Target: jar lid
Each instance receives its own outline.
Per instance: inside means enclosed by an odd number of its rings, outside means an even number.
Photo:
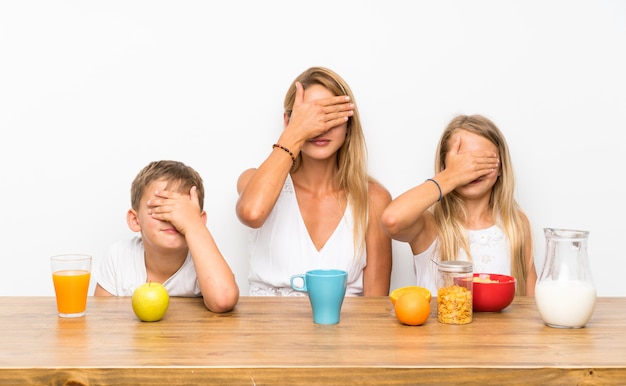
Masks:
[[[473,268],[471,262],[463,261],[439,261],[438,266],[440,271],[450,272],[463,273],[467,273],[472,272]]]

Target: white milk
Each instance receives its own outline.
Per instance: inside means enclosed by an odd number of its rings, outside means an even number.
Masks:
[[[596,290],[592,283],[586,281],[564,280],[553,281],[547,280],[537,282],[535,289],[535,293],[536,303],[542,318],[546,324],[552,327],[578,328],[584,326],[590,319],[594,309],[596,297]]]

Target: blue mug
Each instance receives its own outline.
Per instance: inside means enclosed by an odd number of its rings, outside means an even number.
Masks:
[[[307,292],[312,309],[314,322],[318,324],[335,324],[339,323],[341,309],[346,290],[347,282],[347,272],[342,270],[330,269],[319,269],[308,271],[304,274],[300,274],[292,275],[290,281],[291,287],[297,291]],[[301,286],[295,283],[298,278],[303,282]]]

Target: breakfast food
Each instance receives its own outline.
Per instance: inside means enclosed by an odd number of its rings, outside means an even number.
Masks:
[[[490,276],[486,275],[487,276],[477,276],[473,278],[473,282],[488,283],[498,283],[499,281],[495,279],[491,279]]]
[[[472,320],[472,309],[473,305],[472,298],[472,292],[463,286],[455,285],[443,287],[438,290],[438,321],[442,323],[453,324],[469,324]]]
[[[420,294],[425,297],[429,303],[431,299],[431,292],[427,288],[418,286],[406,286],[397,288],[390,293],[389,297],[393,305],[395,306],[396,302],[400,296],[408,293],[415,292]]]
[[[424,324],[430,316],[430,302],[420,292],[413,291],[401,295],[397,300],[395,304],[394,309],[397,319],[403,324],[411,326],[418,326]]]

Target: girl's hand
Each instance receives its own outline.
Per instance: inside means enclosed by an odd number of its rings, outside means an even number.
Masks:
[[[479,178],[487,175],[498,170],[499,166],[499,159],[496,153],[489,151],[477,151],[459,152],[461,145],[461,137],[457,136],[454,143],[446,156],[446,161],[445,170],[451,175],[455,175],[456,186],[463,186]]]

